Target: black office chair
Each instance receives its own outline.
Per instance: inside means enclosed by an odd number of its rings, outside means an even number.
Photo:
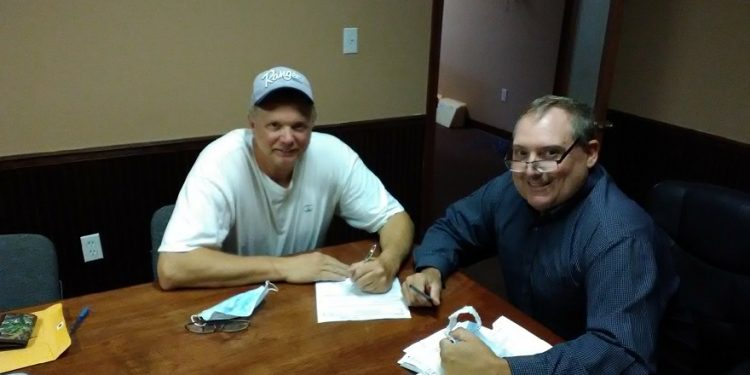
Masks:
[[[671,252],[681,279],[680,286],[662,323],[659,347],[659,374],[748,374],[750,369],[750,194],[706,184],[667,181],[655,185],[650,193],[648,210],[654,219],[677,243]]]
[[[152,269],[154,280],[158,279],[157,278],[158,249],[161,243],[167,225],[170,219],[175,206],[176,205],[166,205],[155,211],[151,220],[151,236],[152,248],[151,252],[152,260]]]
[[[9,310],[58,300],[62,298],[61,286],[59,279],[57,257],[54,245],[48,238],[38,234],[8,234],[0,236],[0,291],[0,311]]]

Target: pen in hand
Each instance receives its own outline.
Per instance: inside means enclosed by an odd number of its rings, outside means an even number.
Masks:
[[[422,298],[426,300],[430,303],[431,306],[434,306],[434,303],[431,297],[427,294],[421,290],[415,287],[411,284],[408,284],[409,288],[416,293]]]
[[[69,334],[74,334],[81,324],[86,317],[88,316],[89,312],[89,307],[87,306],[81,310],[79,314],[75,320],[72,324],[69,330]]]
[[[378,246],[376,242],[375,244],[373,244],[369,250],[367,255],[363,261],[364,262],[368,262],[372,260],[376,251]]]

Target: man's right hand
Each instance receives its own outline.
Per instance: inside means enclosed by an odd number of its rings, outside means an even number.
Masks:
[[[277,265],[283,277],[284,281],[291,283],[307,283],[319,281],[341,281],[349,277],[349,266],[330,256],[319,252],[311,252],[294,256],[277,258]]]
[[[402,284],[402,292],[408,305],[413,306],[431,306],[440,304],[440,296],[442,288],[442,283],[441,274],[438,269],[429,267],[424,269],[417,273],[408,276]],[[430,296],[432,302],[418,294],[410,287],[410,285],[419,290],[424,292]]]

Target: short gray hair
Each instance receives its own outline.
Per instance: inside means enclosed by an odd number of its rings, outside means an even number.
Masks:
[[[591,108],[586,104],[567,97],[551,95],[545,95],[533,101],[521,117],[528,115],[533,115],[538,118],[542,117],[550,108],[558,108],[563,110],[571,116],[571,125],[573,132],[573,140],[577,139],[579,143],[585,144],[596,137],[597,129],[597,123],[593,121]]]

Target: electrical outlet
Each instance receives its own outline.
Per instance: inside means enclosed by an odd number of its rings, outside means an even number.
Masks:
[[[84,262],[88,262],[100,259],[103,259],[103,252],[99,235],[99,233],[95,233],[88,235],[82,236],[80,237],[84,261]]]

